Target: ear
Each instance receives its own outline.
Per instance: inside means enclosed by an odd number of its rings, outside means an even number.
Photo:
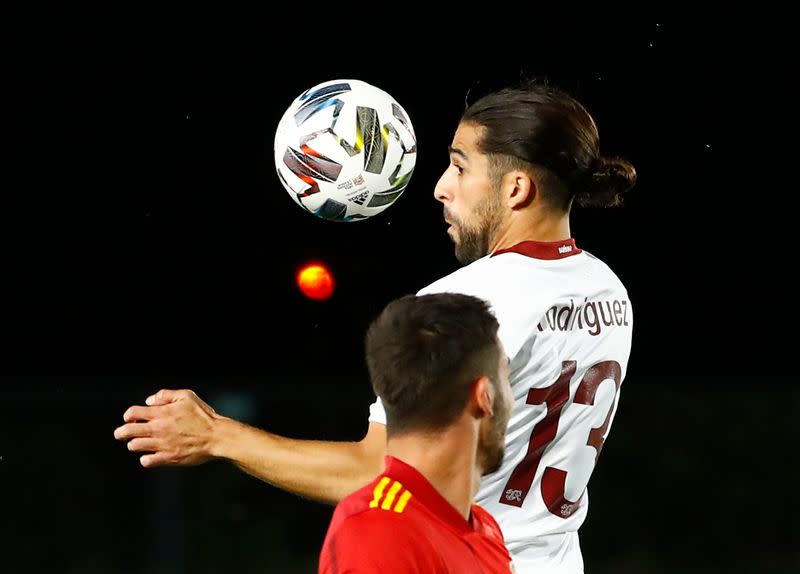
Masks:
[[[482,376],[473,383],[471,390],[471,396],[470,401],[472,405],[472,410],[477,418],[482,418],[493,415],[493,392],[494,390],[488,377]]]
[[[526,172],[519,170],[514,170],[504,174],[502,182],[502,188],[505,192],[505,199],[508,206],[513,209],[518,209],[526,206],[532,202],[536,195],[537,189],[534,180]]]

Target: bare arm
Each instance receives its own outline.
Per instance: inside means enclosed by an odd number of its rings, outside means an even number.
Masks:
[[[367,483],[383,470],[386,441],[385,425],[371,423],[365,437],[360,442],[331,442],[290,439],[278,436],[220,415],[191,391],[161,390],[147,401],[148,406],[133,406],[124,413],[125,424],[115,430],[115,438],[128,442],[129,451],[146,453],[139,459],[146,468],[167,465],[197,465],[214,458],[229,460],[247,473],[287,491],[322,502],[335,503]]]
[[[240,468],[254,476],[290,492],[324,502],[335,503],[369,482],[383,470],[386,447],[385,425],[371,423],[365,437],[359,442],[334,442],[290,439],[262,431],[226,418],[220,427],[217,456],[230,460]]]

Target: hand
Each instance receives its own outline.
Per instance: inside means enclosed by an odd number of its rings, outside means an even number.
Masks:
[[[140,456],[141,465],[147,468],[168,465],[188,466],[201,464],[213,458],[211,446],[214,438],[215,423],[222,419],[213,409],[190,390],[161,390],[146,399],[147,406],[132,406],[122,415],[126,424],[115,429],[114,435],[117,440],[126,441],[129,451],[151,453]]]

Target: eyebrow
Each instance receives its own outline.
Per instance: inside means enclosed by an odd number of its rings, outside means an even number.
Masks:
[[[459,156],[463,161],[468,162],[469,162],[467,155],[461,150],[452,146],[448,146],[448,148],[449,154]]]

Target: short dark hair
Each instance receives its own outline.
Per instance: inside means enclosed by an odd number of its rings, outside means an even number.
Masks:
[[[483,153],[488,154],[493,177],[497,178],[513,168],[538,173],[541,187],[542,199],[553,208],[568,212],[574,199],[581,206],[611,207],[621,205],[621,194],[634,187],[637,175],[633,165],[624,159],[600,156],[598,131],[594,120],[582,104],[565,92],[537,80],[527,80],[516,86],[504,88],[485,95],[467,107],[460,122],[482,127],[478,148]]]
[[[441,429],[453,423],[462,412],[468,401],[470,387],[478,377],[487,376],[497,385],[500,354],[500,345],[497,337],[498,323],[487,302],[472,296],[454,293],[442,293],[418,296],[409,295],[392,301],[370,325],[366,338],[366,360],[373,388],[382,401],[387,415],[387,431],[390,436],[410,431],[425,431]]]

